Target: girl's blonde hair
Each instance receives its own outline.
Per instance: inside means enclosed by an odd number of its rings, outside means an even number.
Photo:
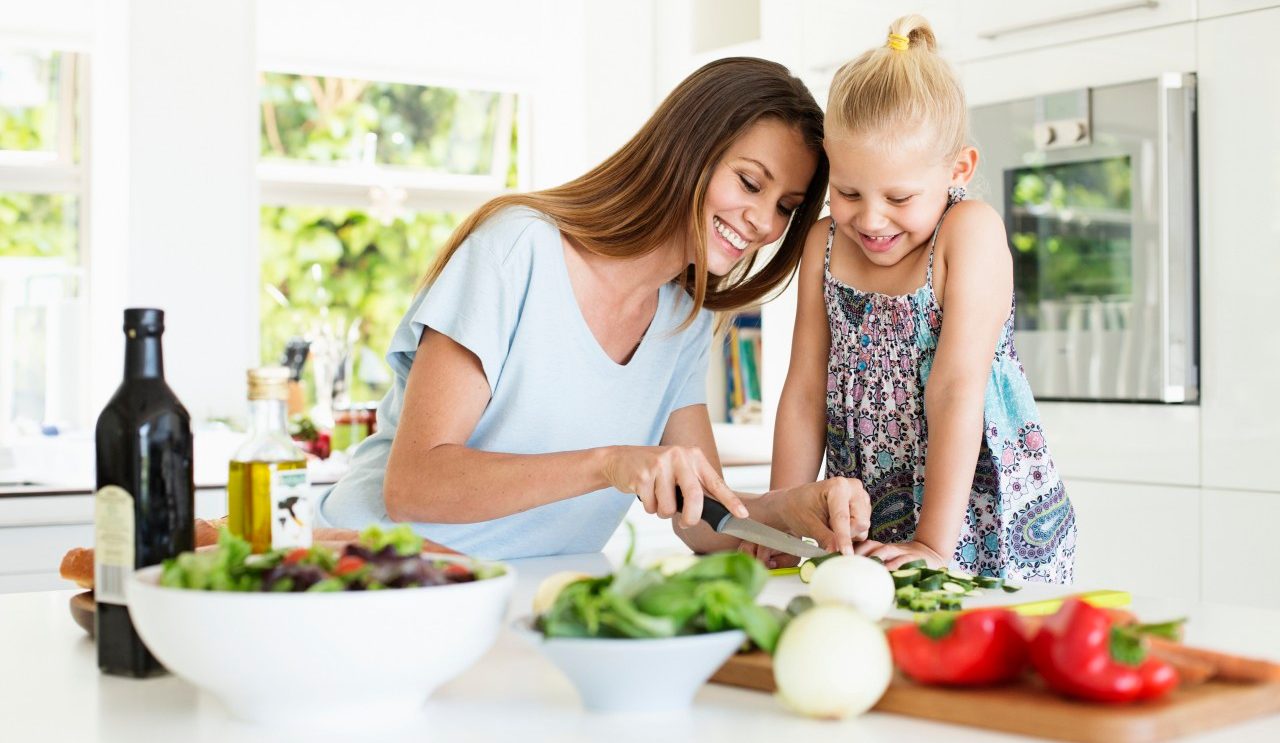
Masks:
[[[598,166],[566,184],[537,192],[499,196],[484,204],[463,221],[446,242],[424,280],[423,287],[434,281],[469,234],[480,224],[508,206],[527,206],[546,214],[563,234],[595,254],[617,257],[641,256],[677,239],[693,245],[695,260],[678,281],[693,299],[693,308],[681,327],[691,324],[702,306],[717,312],[730,312],[754,305],[786,284],[795,272],[807,233],[822,208],[828,173],[822,130],[823,113],[804,84],[780,64],[762,59],[737,57],[712,61],[681,82],[629,142]],[[752,271],[759,252],[722,277],[707,274],[707,240],[703,212],[712,172],[732,143],[757,121],[774,119],[799,131],[806,146],[817,157],[817,166],[778,249],[758,271]]]
[[[967,109],[962,88],[952,69],[936,52],[936,38],[926,19],[919,15],[906,15],[891,23],[888,42],[884,46],[872,49],[838,69],[831,85],[824,127],[828,137],[880,135],[909,137],[923,133],[938,146],[941,158],[949,158],[965,147],[967,136]]]

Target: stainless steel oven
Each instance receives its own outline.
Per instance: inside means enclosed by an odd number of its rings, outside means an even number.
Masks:
[[[1192,74],[1168,74],[1156,79],[1066,92],[970,109],[972,133],[982,155],[976,194],[1002,211],[1014,259],[1017,348],[1037,399],[1186,403],[1198,400],[1196,157],[1196,80]]]

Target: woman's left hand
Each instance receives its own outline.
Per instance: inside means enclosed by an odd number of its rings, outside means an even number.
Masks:
[[[867,540],[855,545],[855,554],[880,558],[888,569],[893,570],[908,562],[924,559],[930,569],[946,568],[951,562],[923,543],[914,541],[883,543],[872,540]]]

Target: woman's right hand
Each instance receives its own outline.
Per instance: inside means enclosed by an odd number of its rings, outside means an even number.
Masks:
[[[609,485],[622,492],[637,495],[647,512],[663,518],[672,518],[677,514],[675,489],[678,485],[682,495],[681,523],[688,528],[696,525],[701,517],[703,498],[708,496],[721,503],[735,516],[746,519],[749,513],[742,501],[727,485],[699,448],[695,446],[618,446],[608,448],[603,473]]]

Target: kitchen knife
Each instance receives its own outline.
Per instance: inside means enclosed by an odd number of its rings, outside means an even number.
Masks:
[[[733,516],[724,505],[709,497],[704,496],[703,501],[701,519],[710,525],[715,532],[732,536],[788,554],[808,558],[814,558],[828,554],[827,550],[764,524],[752,520]],[[683,509],[683,496],[678,486],[675,491],[677,511]]]

